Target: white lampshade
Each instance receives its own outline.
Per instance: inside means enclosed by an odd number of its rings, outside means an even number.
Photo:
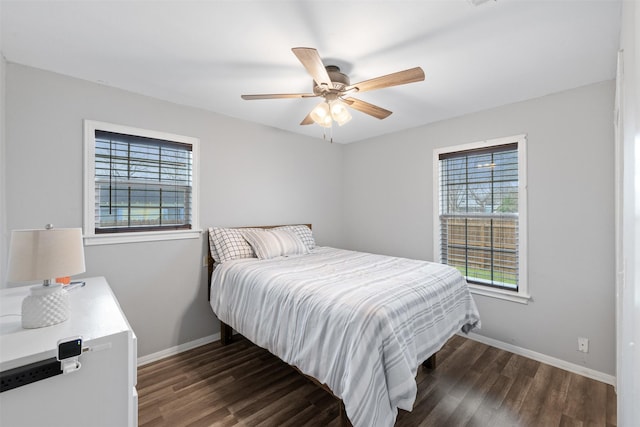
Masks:
[[[315,123],[325,127],[331,127],[334,120],[341,126],[350,121],[352,117],[345,104],[340,99],[336,99],[331,101],[324,101],[319,104],[311,111],[310,116]]]
[[[74,275],[85,271],[85,262],[81,228],[55,229],[50,224],[43,230],[12,230],[9,254],[8,273],[8,281],[15,282],[43,281],[43,285],[31,287],[30,294],[22,302],[22,327],[27,328],[39,328],[60,323],[68,319],[69,313],[69,299],[67,291],[59,284],[51,283],[52,279]]]
[[[85,272],[85,262],[81,228],[51,229],[21,230],[13,230],[11,236],[8,269],[8,280],[12,282],[24,282],[50,279],[69,276]]]
[[[310,116],[314,122],[324,127],[332,127],[332,119],[329,104],[326,102],[321,102],[311,111]]]
[[[331,103],[330,110],[331,108],[331,115],[336,122],[341,126],[350,121],[352,117],[346,106],[341,100],[336,100]]]

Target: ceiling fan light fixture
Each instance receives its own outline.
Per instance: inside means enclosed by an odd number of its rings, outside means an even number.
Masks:
[[[311,111],[310,116],[315,123],[321,126],[326,127],[331,127],[332,123],[332,119],[331,114],[330,107],[328,103],[323,101],[319,104]]]
[[[319,123],[322,126],[328,128],[332,127],[332,120],[330,116],[328,116],[323,119],[323,122]]]
[[[331,114],[332,118],[337,122],[339,126],[341,126],[349,122],[352,118],[352,117],[345,104],[341,100],[337,100],[332,102],[330,106]]]

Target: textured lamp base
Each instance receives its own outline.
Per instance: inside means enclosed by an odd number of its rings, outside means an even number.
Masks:
[[[22,305],[22,327],[30,329],[44,327],[60,323],[68,319],[69,313],[69,299],[67,291],[63,289],[61,285],[57,284],[52,284],[48,286],[35,286],[31,288],[31,294],[24,299]]]

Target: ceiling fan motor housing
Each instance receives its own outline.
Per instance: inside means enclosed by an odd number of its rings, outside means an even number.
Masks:
[[[350,81],[349,77],[345,74],[341,72],[339,67],[334,65],[329,65],[325,67],[328,74],[332,84],[332,87],[328,88],[329,91],[333,90],[336,91],[341,91],[350,85]],[[316,84],[314,80],[313,88],[313,92],[318,95],[322,95],[328,89],[324,89]]]

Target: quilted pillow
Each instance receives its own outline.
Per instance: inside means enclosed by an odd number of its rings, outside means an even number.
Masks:
[[[274,228],[273,230],[288,230],[294,232],[307,247],[310,251],[316,247],[315,240],[313,236],[312,231],[307,225],[288,225]]]
[[[250,244],[244,238],[242,229],[212,227],[209,233],[211,245],[211,254],[215,261],[221,263],[230,260],[244,258],[255,258],[255,254]]]
[[[214,228],[210,227],[208,228],[209,240],[209,246],[211,257],[216,261],[214,262],[219,262],[220,258],[215,245],[214,242]]]
[[[249,242],[259,259],[268,259],[281,256],[304,254],[309,252],[307,247],[299,237],[293,232],[289,230],[280,230],[275,229],[271,230],[243,230],[244,237]]]

